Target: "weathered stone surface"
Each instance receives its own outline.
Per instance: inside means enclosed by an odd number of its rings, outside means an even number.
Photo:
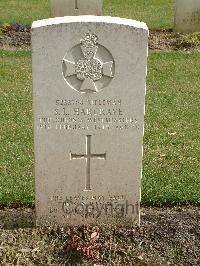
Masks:
[[[176,0],[176,4],[175,21],[175,30],[178,32],[186,33],[193,32],[200,32],[200,0]]]
[[[72,16],[85,15],[98,15],[98,16],[102,15],[103,9],[103,0],[51,0],[51,11],[52,17]]]
[[[109,17],[82,16],[78,17],[68,17],[51,19],[34,22],[32,27],[33,71],[34,132],[35,144],[36,211],[38,223],[48,221],[63,224],[78,224],[94,222],[139,222],[139,213],[142,161],[144,116],[145,88],[147,57],[148,30],[145,24],[131,20]]]

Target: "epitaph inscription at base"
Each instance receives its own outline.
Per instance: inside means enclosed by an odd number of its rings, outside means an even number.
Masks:
[[[175,21],[175,30],[178,32],[186,33],[195,32],[200,32],[200,0],[176,0],[176,4]]]
[[[139,223],[139,217],[143,143],[145,87],[147,58],[148,29],[144,23],[119,18],[84,16],[85,17],[61,18],[34,22],[32,27],[33,69],[34,136],[35,150],[36,206],[37,224],[54,223],[61,225],[71,224],[123,222]]]

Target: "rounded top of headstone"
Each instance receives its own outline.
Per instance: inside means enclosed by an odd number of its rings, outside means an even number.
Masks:
[[[95,23],[95,22],[99,23],[116,24],[121,25],[128,26],[141,29],[148,31],[148,27],[147,27],[146,23],[130,19],[116,17],[104,16],[95,16],[87,15],[85,16],[69,16],[53,18],[46,19],[42,20],[34,21],[32,25],[32,29],[42,27],[56,25],[60,24],[77,23],[75,22],[80,23],[82,22],[87,23]]]

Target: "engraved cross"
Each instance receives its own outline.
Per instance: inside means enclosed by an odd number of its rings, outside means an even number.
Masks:
[[[86,180],[85,191],[91,191],[90,179],[91,179],[90,175],[90,171],[91,159],[102,159],[106,160],[106,153],[102,154],[92,154],[91,149],[91,140],[92,136],[91,135],[87,135],[89,136],[86,136],[86,153],[84,154],[72,154],[72,152],[70,152],[70,160],[77,159],[85,159],[86,161]]]
[[[78,9],[78,0],[75,0],[75,9]]]

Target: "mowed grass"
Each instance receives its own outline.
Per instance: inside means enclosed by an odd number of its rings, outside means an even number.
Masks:
[[[30,26],[34,20],[42,19],[50,17],[50,0],[0,0],[0,22],[1,24],[8,23],[10,24],[15,23],[20,23],[24,25]]]
[[[150,29],[157,29],[172,28],[174,20],[174,6],[175,0],[104,0],[104,15],[124,17],[146,22]],[[19,23],[30,26],[32,21],[46,18],[50,17],[50,0],[0,0],[0,24],[9,23]]]
[[[157,205],[165,203],[169,204],[180,203],[200,203],[200,183],[199,162],[200,156],[199,151],[200,147],[199,128],[199,111],[200,101],[199,97],[200,83],[200,53],[187,53],[175,52],[173,53],[154,53],[149,56],[148,85],[146,109],[145,138],[143,184],[143,203],[148,204],[152,203]]]
[[[199,73],[200,65],[200,53],[151,53],[149,57],[148,76],[147,104],[146,109],[144,163],[143,175],[142,198],[143,204],[153,204],[157,205],[172,204],[200,203],[199,190],[200,192],[200,177],[198,173],[198,153],[199,147],[198,124],[198,111],[199,105],[198,92],[200,88],[200,77]],[[31,51],[6,51],[0,50],[0,139],[1,143],[0,148],[0,205],[27,204],[34,204],[33,153],[33,149],[31,83]]]
[[[149,28],[154,30],[157,29],[169,29],[173,28],[174,22],[175,4],[175,0],[104,0],[104,14],[111,16],[116,16],[128,18],[145,22]]]
[[[22,51],[18,52],[7,52],[0,49],[0,126],[0,196],[0,204],[17,203],[32,203],[34,198],[33,193],[33,150],[32,117],[31,94],[31,53]]]

